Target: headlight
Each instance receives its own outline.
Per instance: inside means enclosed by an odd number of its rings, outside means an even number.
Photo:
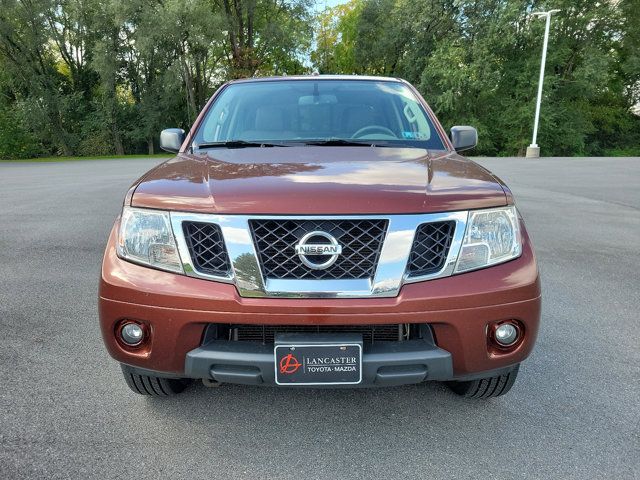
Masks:
[[[498,208],[474,211],[470,211],[465,234],[454,273],[469,271],[504,262],[519,257],[522,251],[521,237],[517,213],[515,206]]]
[[[172,229],[168,212],[124,207],[122,212],[117,249],[117,253],[122,258],[134,262],[169,271],[183,273],[183,270]]]

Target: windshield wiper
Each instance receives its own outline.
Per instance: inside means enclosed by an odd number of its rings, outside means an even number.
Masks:
[[[198,149],[215,148],[220,148],[218,147],[234,149],[232,148],[271,147],[284,147],[289,146],[281,143],[259,142],[253,142],[241,140],[230,140],[232,141],[218,142],[212,142],[195,145],[193,146]]]
[[[333,138],[334,139],[318,140],[304,142],[304,145],[313,146],[347,146],[370,147],[385,146],[389,145],[388,142],[373,140],[353,140]]]

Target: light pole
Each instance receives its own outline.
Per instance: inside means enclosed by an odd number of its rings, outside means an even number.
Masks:
[[[526,158],[538,158],[540,155],[540,149],[536,142],[537,142],[537,138],[539,119],[543,85],[547,49],[551,15],[553,13],[559,12],[561,10],[555,9],[544,12],[538,12],[532,13],[532,16],[542,17],[546,17],[546,22],[543,46],[537,98],[532,143],[527,149],[526,154]]]

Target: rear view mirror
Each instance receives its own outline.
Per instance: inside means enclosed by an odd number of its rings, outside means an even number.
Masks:
[[[455,150],[460,151],[468,150],[473,148],[477,145],[478,137],[476,129],[470,126],[453,126],[450,131],[451,133],[451,140]]]
[[[320,95],[314,96],[312,95],[299,97],[298,101],[298,105],[302,106],[303,105],[326,104],[337,104],[338,102],[336,95],[330,95]]]
[[[175,153],[179,152],[181,146],[184,141],[185,137],[185,131],[181,129],[175,128],[170,128],[162,131],[160,137],[160,148],[166,151]]]

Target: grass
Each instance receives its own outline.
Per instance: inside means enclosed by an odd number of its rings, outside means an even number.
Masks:
[[[63,157],[62,156],[56,157],[42,157],[27,159],[0,159],[0,163],[5,162],[56,162],[77,161],[96,160],[119,159],[148,158],[171,158],[171,153],[164,153],[162,154],[146,155],[142,154],[124,155],[91,156]]]

